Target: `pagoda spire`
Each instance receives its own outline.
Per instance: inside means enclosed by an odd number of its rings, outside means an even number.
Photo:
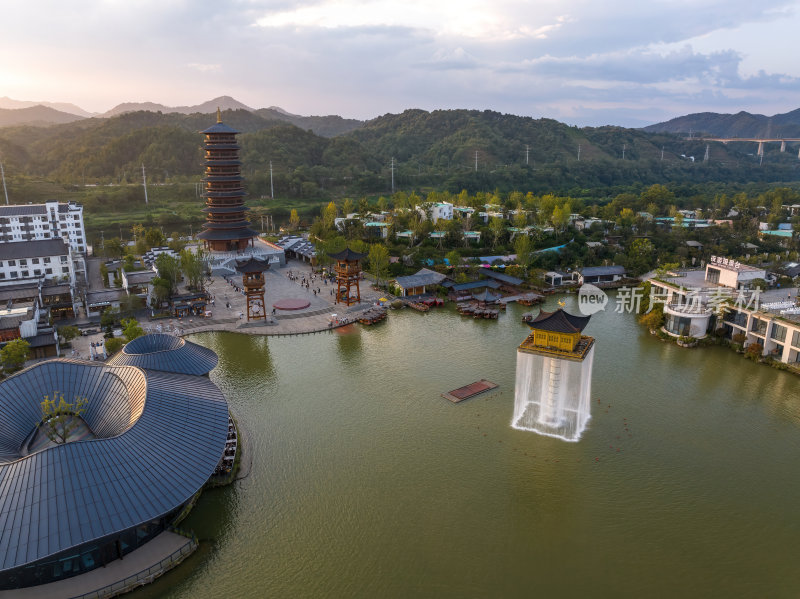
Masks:
[[[217,123],[221,123],[222,122],[221,117],[221,112],[219,107],[217,107]]]

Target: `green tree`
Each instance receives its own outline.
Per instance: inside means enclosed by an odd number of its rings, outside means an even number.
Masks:
[[[160,247],[166,245],[166,238],[163,233],[159,228],[151,227],[146,230],[144,236],[146,243],[148,249],[155,247]]]
[[[68,342],[80,335],[80,331],[76,326],[72,325],[66,325],[58,328],[59,335],[63,338],[65,342]]]
[[[20,338],[9,341],[0,351],[0,362],[6,370],[15,370],[21,368],[27,360],[29,356],[30,348],[28,341]]]
[[[165,253],[157,255],[155,262],[158,276],[152,280],[154,285],[165,285],[169,291],[167,296],[171,297],[176,294],[178,282],[180,275],[180,260]]]
[[[179,253],[187,246],[187,242],[181,239],[181,235],[178,231],[174,231],[170,235],[171,239],[168,243],[168,247],[174,251]]]
[[[533,245],[529,236],[525,234],[521,234],[516,239],[514,243],[514,249],[517,256],[517,262],[524,268],[528,268],[531,264],[533,257]]]
[[[125,345],[125,341],[121,338],[117,337],[114,337],[106,339],[105,344],[105,348],[108,355],[110,356],[118,351]]]
[[[495,248],[500,238],[506,230],[506,225],[504,219],[497,217],[493,217],[490,221],[489,227],[492,237],[492,248]]]
[[[119,237],[114,237],[110,239],[105,241],[105,255],[112,259],[119,259],[124,255],[125,251],[125,247],[123,243]]]
[[[52,400],[46,394],[41,404],[41,413],[42,417],[39,426],[51,441],[58,444],[63,444],[67,442],[73,430],[79,426],[80,422],[79,418],[86,410],[88,402],[87,398],[76,397],[73,402],[67,402],[62,392],[54,391]]]
[[[458,250],[454,249],[445,254],[445,258],[448,262],[454,269],[458,268],[461,264],[461,256]]]
[[[143,329],[135,319],[132,318],[128,319],[123,319],[121,323],[123,331],[123,335],[126,339],[129,342],[145,334]]]
[[[186,249],[182,250],[180,254],[180,266],[182,271],[189,283],[190,288],[198,290],[202,287],[202,283],[207,270],[206,261],[206,252],[201,248],[197,248],[196,252]]]
[[[291,230],[298,230],[300,223],[300,219],[298,213],[296,209],[291,209],[290,216],[290,226]]]
[[[109,283],[108,274],[109,276],[108,268],[105,263],[101,263],[99,268],[100,272],[101,278],[105,287],[109,287]]]
[[[342,205],[342,210],[343,216],[347,217],[348,215],[353,213],[354,209],[354,204],[352,198],[345,198]]]
[[[389,260],[389,252],[385,245],[379,243],[371,245],[369,249],[368,258],[371,273],[376,277],[377,284],[380,285],[382,280],[388,276]]]

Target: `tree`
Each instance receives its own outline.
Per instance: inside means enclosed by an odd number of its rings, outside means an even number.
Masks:
[[[106,339],[105,344],[105,348],[108,355],[110,356],[117,352],[125,345],[125,341],[121,338],[117,337],[114,337]]]
[[[389,260],[389,252],[385,245],[379,243],[371,244],[368,255],[368,259],[370,267],[370,271],[376,278],[376,282],[379,286],[382,279],[386,278],[388,274]]]
[[[296,209],[291,209],[290,216],[290,229],[295,230],[299,228],[300,220],[298,213]]]
[[[524,229],[527,225],[527,215],[524,210],[522,210],[521,206],[517,206],[516,213],[513,218],[513,222],[515,227],[520,229]]]
[[[456,268],[461,265],[461,256],[457,249],[453,249],[446,254],[445,258],[451,267]]]
[[[322,221],[324,228],[328,230],[332,230],[334,226],[335,220],[337,216],[337,208],[334,202],[330,201],[322,210]]]
[[[80,335],[80,331],[76,326],[72,325],[66,325],[58,328],[59,335],[63,338],[65,342],[68,342]]]
[[[533,245],[529,236],[524,233],[516,238],[514,245],[515,252],[517,256],[517,261],[523,268],[527,268],[531,265],[533,254],[532,255]]]
[[[647,327],[651,331],[657,331],[663,326],[665,318],[663,312],[663,306],[658,305],[649,312],[640,317],[640,323]]]
[[[102,281],[103,281],[105,287],[109,287],[109,281],[108,276],[109,274],[108,269],[105,263],[101,263],[99,268]]]
[[[123,319],[121,322],[124,337],[129,342],[145,334],[143,329],[135,319],[132,318],[128,319]]]
[[[342,205],[342,210],[343,216],[347,217],[348,215],[353,213],[354,209],[354,205],[353,200],[349,198],[345,198]]]
[[[492,236],[492,248],[495,248],[500,238],[506,229],[505,223],[503,219],[499,217],[493,217],[490,222],[490,229]]]
[[[176,252],[181,252],[187,245],[186,241],[182,240],[179,231],[173,231],[170,236],[172,240],[168,242],[168,247]]]
[[[198,248],[195,252],[185,249],[180,252],[180,263],[181,269],[188,280],[190,287],[194,289],[200,289],[206,272],[206,256],[205,252],[202,248]]]
[[[0,351],[0,361],[5,369],[13,371],[22,367],[29,357],[29,342],[23,339],[19,338],[8,342]]]
[[[80,422],[79,418],[86,410],[88,399],[76,396],[74,402],[67,402],[62,392],[54,391],[52,400],[46,394],[41,404],[42,419],[39,426],[51,441],[58,444],[63,444],[67,442],[73,430],[79,426]]]
[[[159,228],[151,227],[146,230],[144,236],[148,249],[155,247],[160,247],[166,245],[166,239],[163,233]]]
[[[105,241],[105,252],[106,256],[113,259],[117,259],[122,257],[125,251],[125,247],[119,237],[112,237],[114,238]]]
[[[180,274],[180,264],[179,260],[165,253],[157,255],[155,262],[158,275],[153,281],[154,286],[158,284],[166,286],[169,290],[169,298],[177,292],[177,286]]]

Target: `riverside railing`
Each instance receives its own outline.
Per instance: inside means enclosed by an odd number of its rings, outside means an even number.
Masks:
[[[72,597],[71,599],[103,599],[127,592],[137,587],[149,583],[182,561],[197,548],[198,544],[196,536],[177,529],[170,530],[188,538],[187,542],[167,557],[155,564],[124,579],[88,593]]]

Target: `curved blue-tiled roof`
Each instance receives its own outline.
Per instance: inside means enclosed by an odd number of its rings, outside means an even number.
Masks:
[[[60,359],[35,365],[0,383],[0,454],[0,501],[0,574],[94,540],[129,529],[168,514],[188,501],[209,479],[223,454],[228,426],[228,409],[224,396],[208,378],[142,370],[128,366],[107,366]],[[21,458],[20,448],[41,418],[40,403],[45,395],[60,391],[68,400],[86,396],[88,404],[84,419],[97,438],[53,446]]]
[[[139,337],[125,345],[122,350],[115,355],[108,361],[109,365],[123,365],[134,366],[145,369],[202,376],[207,374],[218,364],[218,358],[215,352],[209,349],[169,334],[154,333]]]

